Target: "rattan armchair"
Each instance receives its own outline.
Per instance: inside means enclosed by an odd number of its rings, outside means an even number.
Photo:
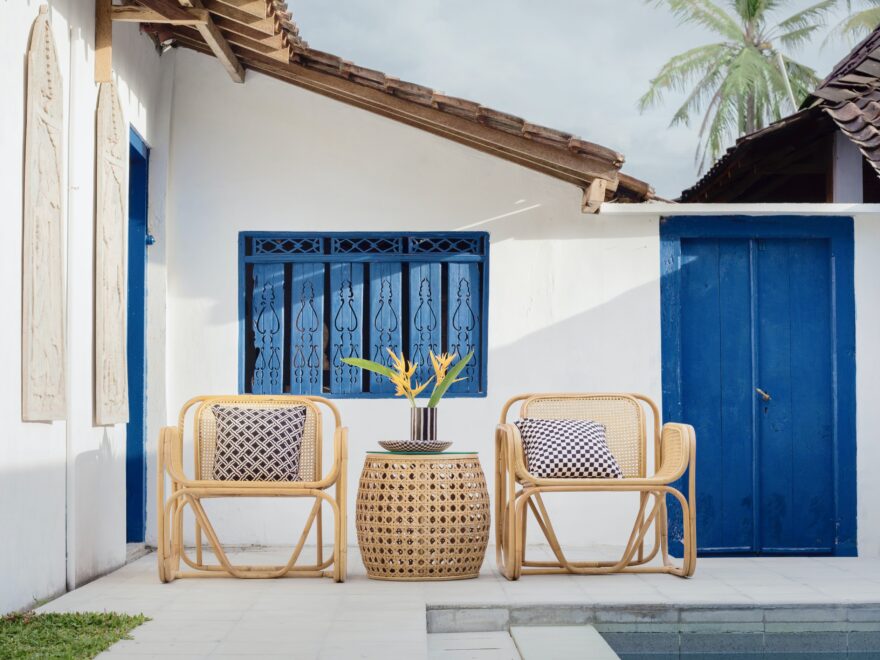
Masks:
[[[693,428],[686,424],[668,423],[660,427],[660,416],[656,405],[647,397],[636,394],[525,394],[513,398],[505,404],[496,433],[495,527],[496,531],[496,558],[499,569],[507,579],[515,580],[524,574],[550,574],[554,573],[597,574],[620,572],[655,572],[690,577],[696,568],[695,483],[695,436]],[[623,479],[553,479],[539,478],[529,473],[518,427],[507,421],[511,407],[520,402],[520,418],[565,419],[585,419],[597,421],[605,426],[608,445],[623,471]],[[640,506],[622,557],[617,561],[570,561],[563,553],[542,497],[542,493],[585,493],[602,492],[638,492]],[[682,527],[683,558],[679,566],[672,563],[668,552],[667,528],[667,494],[675,499],[682,508]],[[530,510],[556,558],[552,561],[531,561],[526,558],[526,525]],[[653,416],[653,444],[656,470],[653,476],[646,475],[647,434],[646,429],[646,410]],[[689,485],[687,498],[672,485],[686,473]],[[653,526],[653,547],[647,552],[644,544]],[[659,553],[661,561],[652,563]]]
[[[213,577],[227,575],[241,578],[310,577],[331,577],[337,582],[344,581],[346,574],[346,509],[347,429],[342,426],[339,410],[329,400],[311,396],[249,396],[199,396],[188,401],[181,410],[177,427],[164,427],[161,432],[158,450],[158,568],[161,581],[168,582],[181,577]],[[217,431],[212,406],[217,404],[228,406],[257,407],[306,406],[305,428],[301,449],[299,469],[300,482],[264,481],[220,481],[212,479],[217,440]],[[204,499],[233,497],[285,497],[314,499],[306,524],[286,564],[267,566],[233,565],[224,550],[202,504]],[[320,405],[331,411],[335,429],[333,462],[327,474],[322,477],[322,419]],[[183,438],[188,415],[192,418],[195,475],[192,480],[183,473]],[[330,505],[334,515],[333,550],[331,556],[323,557],[323,503]],[[194,540],[194,558],[184,548],[184,512],[188,506],[195,517]],[[313,564],[302,565],[298,562],[310,533],[315,528],[316,556]],[[218,563],[206,563],[203,550],[204,533]],[[181,561],[194,570],[181,570]],[[166,478],[171,485],[166,499]]]

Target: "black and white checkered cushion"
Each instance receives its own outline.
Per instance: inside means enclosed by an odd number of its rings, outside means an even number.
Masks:
[[[300,452],[305,426],[306,406],[298,406],[275,408],[261,408],[214,405],[211,409],[216,419],[217,431],[217,445],[213,476],[217,480],[266,481],[298,481]]]
[[[607,446],[605,427],[597,422],[586,420],[524,418],[515,422],[521,435],[530,473],[539,478],[623,478],[622,470]]]

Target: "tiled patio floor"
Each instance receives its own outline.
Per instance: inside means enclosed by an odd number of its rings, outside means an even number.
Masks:
[[[350,549],[348,582],[338,585],[327,579],[239,580],[229,579],[179,580],[167,585],[159,583],[153,553],[43,606],[40,611],[115,611],[145,614],[153,619],[133,632],[133,640],[120,642],[102,657],[155,656],[170,658],[274,656],[292,658],[401,658],[417,660],[428,657],[427,632],[484,631],[504,629],[509,625],[591,622],[604,621],[606,630],[621,622],[636,623],[644,633],[672,625],[711,626],[720,619],[739,621],[743,632],[768,629],[769,625],[790,626],[792,621],[821,621],[828,630],[880,631],[880,559],[796,558],[764,559],[701,559],[695,577],[689,580],[662,575],[570,576],[530,576],[512,584],[495,571],[494,549],[490,548],[480,579],[454,582],[381,582],[367,579],[355,547]],[[276,563],[284,554],[268,548],[235,554],[237,560],[253,563]],[[768,607],[779,613],[773,624]],[[861,618],[862,624],[843,624]]]

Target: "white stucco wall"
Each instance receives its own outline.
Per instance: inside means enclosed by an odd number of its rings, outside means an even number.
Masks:
[[[880,463],[880,445],[877,441],[877,430],[880,426],[880,408],[877,404],[877,396],[880,391],[880,303],[880,265],[877,260],[880,253],[880,213],[854,215],[856,322],[856,347],[857,367],[856,371],[857,411],[856,415],[858,498],[858,539],[859,555],[865,557],[880,557],[880,512],[876,504],[880,499],[880,478],[877,473],[877,467]]]
[[[486,475],[493,476],[493,429],[505,399],[528,390],[635,390],[660,398],[659,255],[656,217],[608,218],[581,214],[578,188],[462,146],[251,72],[244,86],[233,85],[215,60],[189,52],[178,52],[173,113],[173,174],[169,197],[168,419],[192,395],[237,391],[238,340],[237,279],[237,237],[240,230],[486,230],[491,236],[488,398],[444,401],[440,411],[441,435],[455,441],[454,448],[479,450]],[[350,512],[364,451],[377,448],[378,439],[407,436],[409,408],[402,400],[339,400],[345,424],[350,427]],[[269,513],[296,508],[290,502],[212,502],[220,535],[229,543],[291,543],[297,531]],[[627,537],[631,520],[626,502],[618,506],[598,499],[567,503],[560,511],[561,537],[579,545]]]
[[[6,246],[0,269],[6,292],[5,324],[0,324],[0,343],[3,347],[0,375],[0,418],[4,427],[0,449],[0,526],[4,531],[0,552],[0,564],[6,567],[0,580],[0,612],[21,608],[82,583],[123,563],[125,556],[125,426],[94,428],[92,420],[92,323],[95,118],[97,86],[94,82],[93,34],[94,6],[90,0],[55,0],[50,3],[50,15],[63,82],[64,106],[64,179],[66,191],[68,306],[68,420],[49,424],[22,423],[20,398],[22,158],[24,141],[26,53],[30,27],[41,3],[33,0],[0,3],[0,85],[0,196],[4,201],[4,222],[0,223],[0,244]],[[161,183],[165,178],[173,58],[158,58],[150,41],[133,26],[115,26],[114,65],[125,117],[155,149],[151,177]],[[161,248],[149,256],[153,318],[161,322],[164,305],[164,271]],[[161,236],[165,205],[160,194],[152,197],[152,230]],[[157,381],[150,411],[153,419],[165,418],[163,382]],[[160,351],[164,329],[150,328]],[[164,355],[159,353],[156,362],[164,366]]]
[[[661,402],[659,255],[658,221],[663,212],[850,214],[869,207],[714,206],[710,208],[610,207],[599,216],[582,215],[577,188],[439,138],[250,72],[245,86],[232,86],[215,60],[183,51],[177,59],[172,123],[174,127],[173,173],[169,194],[168,420],[184,401],[197,394],[236,392],[238,359],[237,236],[241,230],[486,230],[491,236],[488,398],[444,401],[440,413],[441,435],[454,441],[456,449],[478,449],[487,475],[492,480],[493,430],[501,406],[509,396],[524,391],[640,391]],[[875,209],[856,217],[856,280],[859,371],[859,546],[863,556],[880,553],[880,517],[871,506],[880,488],[870,469],[879,457],[868,436],[879,420],[870,401],[877,384],[871,365],[879,359],[871,338],[878,335],[876,252],[880,248]],[[632,498],[611,495],[587,499],[548,498],[563,542],[580,546],[623,542],[631,525]],[[279,521],[298,508],[293,502],[210,502],[221,539],[232,544],[292,543],[299,531]],[[339,400],[351,444],[349,512],[352,508],[363,452],[376,447],[376,440],[407,435],[407,405],[399,400]]]

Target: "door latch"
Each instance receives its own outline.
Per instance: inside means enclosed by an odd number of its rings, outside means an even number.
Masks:
[[[755,390],[762,398],[764,402],[769,401],[771,400],[771,396],[766,392],[760,388],[756,388]]]

